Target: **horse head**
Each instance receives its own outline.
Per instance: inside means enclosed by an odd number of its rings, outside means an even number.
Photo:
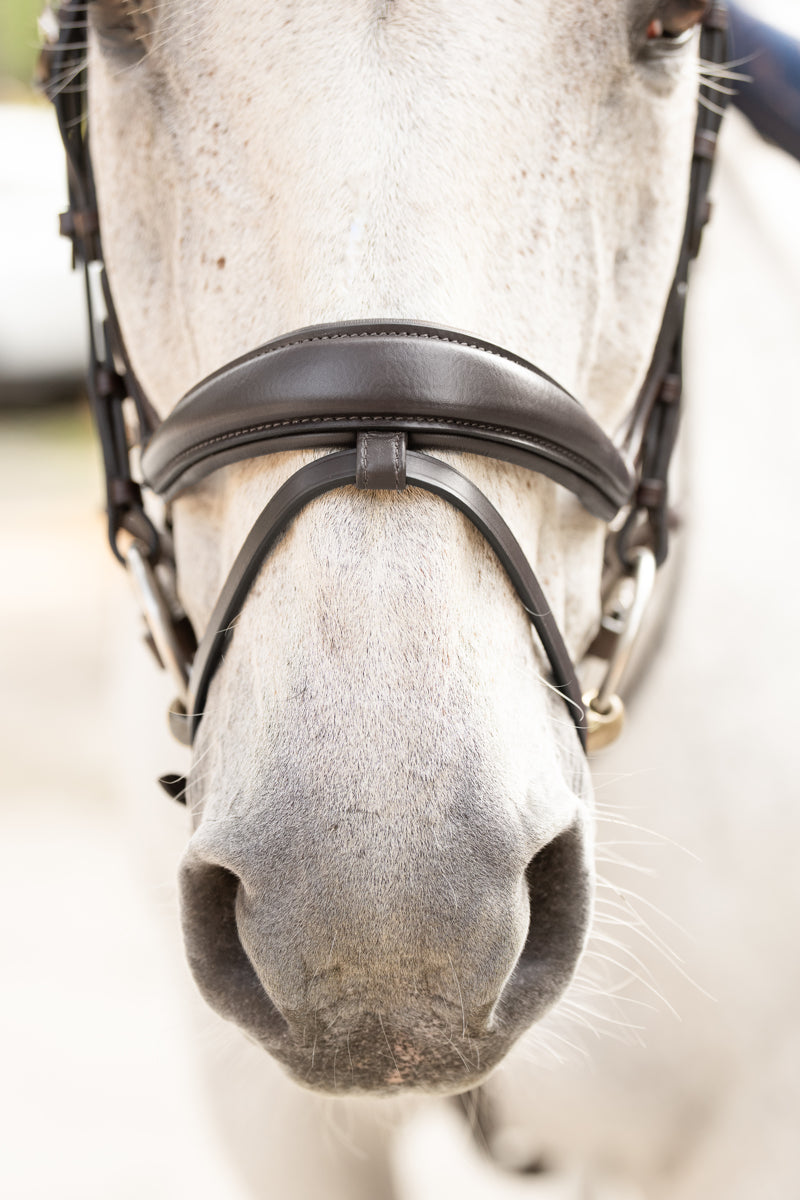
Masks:
[[[468,330],[530,360],[572,394],[607,435],[620,428],[648,372],[682,245],[697,106],[697,27],[705,7],[699,0],[547,0],[480,2],[393,0],[197,3],[97,0],[90,5],[89,122],[105,264],[130,364],[159,417],[167,418],[181,395],[207,374],[289,329],[325,322],[411,319]],[[212,1006],[262,1043],[304,1085],[331,1092],[458,1091],[475,1085],[567,987],[584,946],[592,910],[592,797],[585,756],[520,600],[494,553],[464,516],[436,496],[413,486],[399,494],[342,487],[308,503],[284,531],[250,589],[205,700],[187,785],[194,830],[180,871],[186,943],[196,981]],[[536,571],[571,656],[580,660],[598,629],[606,524],[550,477],[461,450],[430,450],[469,477],[499,510]],[[180,600],[196,630],[204,630],[235,554],[264,506],[296,469],[325,451],[307,447],[225,465],[176,496],[171,507]]]

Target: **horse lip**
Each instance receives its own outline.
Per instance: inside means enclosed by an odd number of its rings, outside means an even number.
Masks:
[[[379,1015],[372,1014],[366,1019],[362,1028],[330,1039],[315,1037],[301,1047],[286,1042],[272,1051],[295,1081],[314,1091],[337,1096],[348,1095],[392,1096],[414,1093],[450,1095],[469,1090],[486,1078],[509,1049],[510,1043],[505,1037],[489,1034],[479,1039],[441,1035],[415,1038],[412,1033],[397,1037]]]

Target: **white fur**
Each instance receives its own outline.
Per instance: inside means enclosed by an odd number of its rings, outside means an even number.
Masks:
[[[672,271],[685,203],[695,92],[692,53],[657,71],[631,64],[623,0],[477,4],[309,0],[294,4],[169,2],[148,63],[123,70],[96,49],[92,56],[92,125],[106,255],[133,365],[162,413],[200,376],[276,333],[313,321],[361,316],[415,316],[471,329],[531,358],[575,392],[610,430],[627,408],[646,367]],[[542,845],[587,806],[586,783],[559,751],[566,716],[539,682],[539,658],[513,593],[483,545],[457,516],[433,500],[385,501],[366,512],[338,493],[300,516],[253,591],[210,699],[196,778],[213,825],[231,816],[225,781],[232,762],[253,793],[270,746],[309,720],[308,702],[291,691],[289,666],[299,655],[318,662],[321,599],[337,624],[334,641],[356,660],[366,630],[386,630],[359,668],[337,651],[319,677],[325,695],[313,711],[356,713],[361,690],[395,699],[379,718],[363,716],[369,735],[367,794],[387,812],[412,723],[421,764],[445,708],[456,743],[490,730],[491,796]],[[726,1006],[719,1022],[693,989],[671,983],[673,995],[698,1021],[679,1037],[656,1000],[657,1017],[643,1009],[650,1047],[601,1042],[593,1072],[570,1066],[542,1073],[513,1063],[489,1085],[500,1109],[531,1114],[530,1146],[617,1172],[658,1196],[741,1195],[787,1195],[785,1176],[749,1154],[726,1160],[714,1129],[747,1125],[747,1086],[757,1058],[756,1011],[768,1019],[768,988],[742,989],[729,958],[714,973]],[[603,529],[548,483],[513,468],[461,460],[503,512],[536,566],[574,653],[583,649],[597,619]],[[690,776],[662,767],[708,720],[709,704],[685,702],[686,682],[662,668],[656,680],[681,706],[657,713],[657,734],[635,725],[608,771],[635,771],[636,820],[682,842],[714,848],[732,814],[719,772],[706,772],[708,808],[682,807]],[[181,588],[192,619],[202,627],[222,578],[253,517],[303,456],[291,455],[229,469],[175,507]],[[688,972],[702,978],[708,946],[732,935],[740,915],[698,914],[710,879],[712,905],[733,885],[746,838],[730,839],[731,869],[707,872],[672,852],[654,900],[700,933]],[[358,724],[328,736],[322,757],[331,780],[344,781],[359,763]],[[345,1154],[341,1182],[326,1169],[327,1196],[377,1196],[376,1179]],[[277,1136],[250,1177],[267,1173],[288,1144]],[[434,786],[418,798],[421,814],[446,803]],[[603,862],[623,906],[626,871]],[[420,653],[404,653],[424,637],[430,646],[422,686]],[[762,972],[792,951],[782,944],[757,967]],[[658,803],[647,811],[653,770],[659,772]],[[320,1101],[307,1098],[309,1139]],[[646,865],[652,852],[637,846],[627,853]],[[738,1084],[739,1105],[724,1095],[730,1080]],[[658,971],[646,942],[636,952]],[[713,686],[714,670],[703,668],[702,688]],[[291,746],[303,769],[304,741]],[[311,1185],[295,1177],[298,1197]]]

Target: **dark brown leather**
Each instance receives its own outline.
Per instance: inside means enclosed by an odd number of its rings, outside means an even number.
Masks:
[[[636,544],[647,544],[654,552],[659,567],[668,555],[670,530],[668,482],[670,464],[680,423],[682,391],[682,346],[685,306],[690,265],[700,248],[703,230],[710,216],[708,196],[714,152],[727,98],[710,83],[701,79],[687,211],[679,259],[648,372],[619,440],[627,461],[633,463],[639,479],[663,483],[661,492],[639,490],[626,519],[617,533],[614,550],[620,562],[631,566],[631,553]],[[724,3],[712,0],[703,15],[700,48],[701,59],[714,64],[727,61],[727,15]]]
[[[302,446],[353,444],[357,431],[382,428],[405,431],[415,448],[448,447],[518,462],[551,477],[574,492],[589,511],[609,521],[632,494],[633,478],[613,443],[573,397],[531,363],[491,343],[456,330],[412,321],[377,320],[312,326],[278,338],[220,369],[190,391],[151,437],[142,460],[148,484],[168,499],[220,466],[257,455]]]
[[[358,490],[403,490],[406,485],[406,461],[407,441],[406,434],[394,433],[365,432],[357,435],[357,465],[355,483]]]
[[[189,683],[187,708],[176,704],[170,712],[170,728],[178,740],[191,745],[205,706],[209,686],[236,626],[236,620],[268,554],[285,528],[303,507],[322,494],[355,483],[360,468],[357,448],[328,454],[300,468],[278,490],[257,519],[240,550],[224,584],[195,657]],[[472,482],[452,467],[428,455],[409,451],[405,457],[406,481],[439,496],[460,510],[488,541],[511,580],[543,646],[552,671],[554,684],[563,696],[584,749],[586,742],[585,716],[575,668],[540,585],[520,545],[498,511]],[[396,473],[391,470],[382,472],[387,489],[396,488]]]

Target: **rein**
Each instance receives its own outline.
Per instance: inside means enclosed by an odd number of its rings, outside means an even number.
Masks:
[[[710,214],[708,187],[724,99],[701,83],[685,226],[678,263],[646,379],[623,427],[612,441],[569,393],[529,361],[471,334],[415,321],[380,320],[315,326],[282,336],[227,364],[196,385],[161,422],[136,379],[119,325],[104,265],[90,153],[86,92],[86,8],[84,0],[65,0],[58,12],[43,70],[43,83],[54,105],[67,158],[70,208],[61,216],[61,232],[73,242],[73,264],[83,267],[90,329],[88,390],[105,466],[109,542],[114,553],[128,567],[158,659],[174,676],[180,693],[170,712],[170,727],[179,741],[191,745],[201,719],[208,689],[252,584],[276,540],[301,508],[326,491],[350,485],[369,491],[422,487],[457,507],[484,536],[507,572],[536,631],[583,748],[592,752],[616,738],[624,722],[619,683],[656,577],[669,549],[668,475],[681,413],[683,327],[688,274]],[[476,453],[524,466],[570,490],[588,511],[609,524],[606,548],[609,602],[589,654],[607,661],[600,688],[582,697],[573,663],[532,568],[503,518],[481,491],[457,470],[425,452],[431,448]],[[150,517],[146,492],[167,503],[223,465],[284,450],[310,447],[337,448],[299,469],[272,497],[244,541],[199,644],[177,602],[170,525]],[[702,20],[700,55],[714,64],[725,61],[727,18],[725,4],[714,0]],[[183,777],[167,776],[160,782],[179,799],[186,790]],[[141,472],[132,464],[141,449]]]

